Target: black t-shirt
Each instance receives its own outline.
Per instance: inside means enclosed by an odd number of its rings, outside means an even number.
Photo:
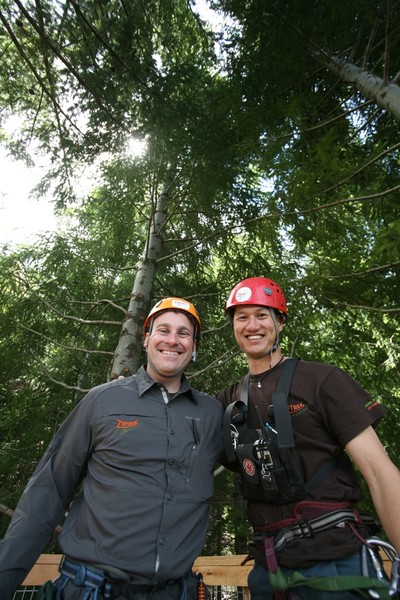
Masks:
[[[291,385],[288,404],[295,440],[294,456],[303,478],[307,482],[319,469],[333,458],[337,457],[337,465],[333,473],[311,492],[308,499],[323,502],[350,502],[354,504],[361,500],[362,495],[354,468],[343,447],[370,425],[374,426],[386,412],[385,408],[372,398],[355,380],[342,370],[334,366],[299,360]],[[296,539],[287,544],[279,554],[279,563],[290,568],[306,567],[322,560],[332,560],[353,554],[361,543],[349,527],[332,529],[317,534],[312,538]],[[259,421],[254,407],[258,406],[263,420],[269,421],[268,408],[272,400],[272,393],[276,390],[282,369],[282,362],[265,374],[257,375],[257,379],[250,377],[249,388],[249,410],[247,424],[249,428],[259,428]],[[294,516],[293,511],[295,504],[278,505],[248,501],[248,517],[252,526],[257,529]],[[225,407],[240,397],[241,380],[219,392],[218,398]],[[263,551],[258,548],[251,548],[256,560],[264,561]],[[256,381],[260,379],[261,389]]]

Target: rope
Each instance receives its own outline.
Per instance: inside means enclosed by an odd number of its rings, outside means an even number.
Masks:
[[[305,577],[299,572],[295,571],[286,577],[279,567],[276,573],[269,573],[270,582],[273,588],[279,592],[284,592],[300,586],[307,586],[319,590],[336,592],[343,591],[357,590],[363,598],[372,598],[368,590],[372,590],[378,594],[373,596],[382,600],[389,600],[395,597],[389,593],[389,584],[372,577],[362,576],[329,576],[309,578]]]

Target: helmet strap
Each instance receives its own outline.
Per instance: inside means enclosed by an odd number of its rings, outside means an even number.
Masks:
[[[275,311],[273,308],[269,307],[268,309],[270,313],[273,323],[275,331],[276,338],[274,343],[271,349],[271,354],[277,350],[279,346],[280,341],[279,338],[279,328],[277,319]]]

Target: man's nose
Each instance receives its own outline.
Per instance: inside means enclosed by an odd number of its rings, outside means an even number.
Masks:
[[[174,345],[178,343],[179,341],[179,337],[177,332],[173,331],[169,331],[168,334],[165,339],[169,344]]]
[[[254,316],[250,316],[248,319],[246,326],[247,329],[250,330],[257,330],[259,326],[257,318]]]

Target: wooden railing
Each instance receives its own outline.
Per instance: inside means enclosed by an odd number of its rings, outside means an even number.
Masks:
[[[246,555],[228,555],[226,556],[202,556],[198,557],[194,564],[193,571],[202,573],[205,583],[209,585],[227,585],[237,587],[247,587],[247,576],[253,565],[253,561],[248,562],[242,566],[241,563],[246,559]],[[47,580],[56,578],[58,575],[58,568],[62,555],[56,554],[52,555],[48,554],[42,554],[23,582],[21,586],[40,586]]]

